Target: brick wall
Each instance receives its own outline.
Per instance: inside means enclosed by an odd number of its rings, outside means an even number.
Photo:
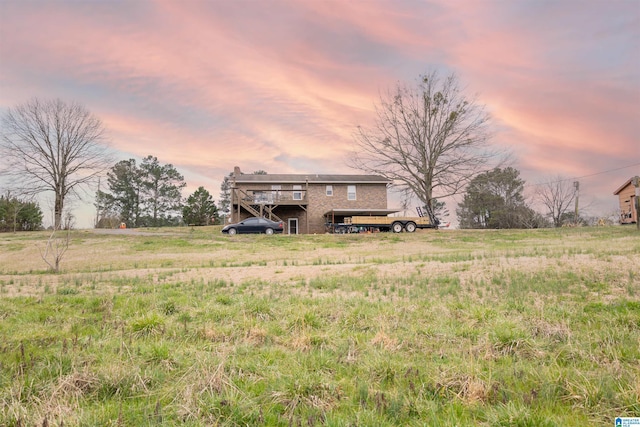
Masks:
[[[333,196],[326,196],[326,184],[309,183],[307,196],[308,202],[307,211],[294,205],[284,206],[279,206],[273,211],[285,222],[285,233],[288,233],[288,218],[298,218],[299,233],[303,234],[307,233],[307,214],[308,216],[308,232],[312,234],[316,233],[320,234],[325,232],[325,224],[324,213],[334,209],[387,209],[387,189],[385,184],[356,184],[356,200],[348,200],[348,184],[333,183]],[[239,189],[263,190],[269,192],[271,191],[271,184],[254,183],[238,185]],[[281,193],[287,192],[288,198],[293,188],[293,184],[281,184]],[[237,202],[232,205],[232,221],[237,222]],[[241,219],[252,216],[242,209]],[[303,195],[306,188],[305,184],[301,184]]]
[[[332,184],[333,190],[333,196],[326,196],[326,184],[309,184],[309,203],[308,208],[310,228],[310,233],[323,233],[325,230],[324,214],[333,209],[387,209],[387,192],[386,185],[382,184],[356,184],[356,200],[348,200],[347,192],[348,188],[348,184]]]

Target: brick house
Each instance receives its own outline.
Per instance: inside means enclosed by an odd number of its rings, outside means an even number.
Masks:
[[[235,166],[231,179],[231,193],[230,222],[238,222],[253,216],[262,216],[275,220],[283,220],[285,227],[285,233],[293,234],[326,233],[326,221],[339,222],[346,216],[357,215],[386,215],[397,211],[387,209],[387,188],[391,181],[380,176],[372,175],[330,175],[308,174],[244,174]]]
[[[637,184],[634,186],[634,178],[636,181],[639,177],[635,177],[629,179],[616,190],[613,194],[618,196],[619,200],[620,216],[620,224],[627,224],[636,223],[638,220],[637,202],[638,196],[636,188]]]

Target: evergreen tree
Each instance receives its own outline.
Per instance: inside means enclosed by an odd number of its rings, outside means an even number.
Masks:
[[[152,226],[175,225],[180,221],[177,216],[172,216],[172,214],[178,214],[181,210],[181,191],[186,185],[184,178],[171,164],[161,165],[156,157],[151,156],[147,156],[142,162],[140,166],[141,176],[141,188],[144,199],[144,203],[147,225]]]
[[[108,227],[114,227],[113,218],[118,217],[120,222],[124,222],[129,227],[137,227],[141,226],[141,185],[142,187],[141,173],[134,159],[119,161],[107,174],[108,180],[109,193],[98,191],[96,198],[96,206],[98,210],[98,223]]]
[[[218,203],[218,213],[221,218],[223,222],[230,215],[231,203],[231,182],[230,177],[232,176],[232,172],[227,176],[225,176],[221,184],[220,191],[220,197]]]
[[[201,226],[213,224],[217,221],[217,217],[218,211],[214,201],[211,195],[205,188],[201,186],[191,195],[187,198],[186,203],[182,208],[183,219],[186,224],[191,224]]]
[[[522,194],[525,181],[519,178],[519,171],[510,167],[502,169],[497,168],[474,177],[467,188],[462,202],[458,205],[457,214],[461,228],[527,228],[539,225],[538,221],[533,219],[540,217],[526,205]]]
[[[16,217],[17,229],[24,231],[34,231],[42,229],[43,213],[38,204],[34,202],[26,202],[22,201],[22,208],[19,213]]]
[[[27,231],[34,231],[42,228],[43,213],[37,203],[21,200],[7,192],[6,196],[0,196],[0,231],[6,232]]]
[[[135,160],[131,159],[118,162],[108,173],[108,192],[97,191],[95,204],[98,211],[98,226],[107,227],[113,227],[116,218],[130,227],[175,225],[179,223],[182,209],[181,200],[181,191],[186,185],[183,177],[171,164],[161,165],[156,157],[149,156],[144,159],[138,168]]]

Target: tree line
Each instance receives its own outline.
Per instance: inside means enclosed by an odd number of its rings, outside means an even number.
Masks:
[[[161,165],[156,157],[148,156],[138,164],[132,159],[121,161],[110,167],[113,157],[106,144],[106,131],[101,120],[80,104],[65,102],[59,99],[47,100],[34,99],[5,111],[1,120],[0,157],[0,175],[6,179],[7,195],[0,198],[0,231],[35,230],[42,228],[42,211],[34,200],[39,193],[48,192],[53,194],[53,229],[71,228],[72,222],[68,202],[70,198],[81,198],[86,189],[96,185],[107,170],[107,191],[98,190],[94,201],[98,211],[96,226],[116,226],[123,222],[134,227],[175,225],[182,223],[201,225],[211,224],[217,220],[217,209],[210,194],[202,187],[183,201],[181,191],[186,185],[183,177],[171,164]]]
[[[42,225],[43,214],[38,204],[34,202],[19,198],[12,195],[8,190],[5,195],[0,195],[0,232],[34,231],[41,229]]]
[[[546,219],[527,204],[523,195],[524,182],[516,169],[508,166],[507,155],[491,146],[491,117],[475,96],[470,96],[463,91],[454,73],[443,77],[435,70],[421,75],[414,86],[402,83],[382,94],[375,108],[374,124],[370,127],[356,127],[354,151],[348,158],[351,166],[364,172],[380,175],[390,180],[396,189],[417,198],[433,221],[447,209],[441,199],[451,196],[464,196],[456,211],[462,228],[511,228],[544,226]],[[46,191],[54,194],[54,229],[63,228],[63,214],[69,197],[79,196],[82,188],[99,186],[95,197],[96,227],[114,227],[123,222],[129,227],[178,225],[182,223],[200,225],[212,224],[229,212],[230,186],[229,176],[223,177],[218,207],[203,186],[183,201],[181,194],[185,186],[184,177],[170,164],[161,164],[155,156],[148,156],[138,163],[133,159],[119,161],[114,165],[105,143],[105,130],[100,120],[81,105],[58,100],[44,101],[35,99],[9,110],[3,115],[0,151],[3,167],[2,172],[13,184],[12,190],[30,200],[36,194]],[[554,226],[562,226],[575,195],[562,179],[558,185],[545,187],[538,196]],[[106,170],[106,183],[97,182]],[[18,229],[16,214],[13,225]],[[22,227],[33,227],[24,223]]]
[[[535,198],[547,211],[543,214],[535,212],[526,201],[523,192],[525,183],[519,176],[519,171],[510,166],[510,154],[494,147],[490,144],[493,134],[490,115],[475,96],[471,96],[462,89],[455,73],[444,76],[434,69],[420,76],[413,85],[398,82],[395,87],[381,93],[375,106],[374,123],[367,127],[358,127],[355,136],[355,148],[349,156],[351,167],[388,178],[401,194],[415,196],[432,221],[436,222],[447,211],[442,199],[452,196],[462,196],[463,200],[458,205],[456,211],[461,228],[528,228],[552,225],[558,227],[568,223],[580,223],[581,219],[569,211],[577,195],[568,180],[559,177],[536,187]]]
[[[214,201],[213,197],[202,185],[184,200],[181,196],[181,190],[186,186],[183,176],[170,164],[161,165],[156,157],[149,155],[138,165],[135,159],[124,160],[117,163],[107,172],[107,183],[108,191],[97,190],[95,205],[97,212],[96,228],[114,228],[123,223],[128,227],[155,227],[185,225],[203,226],[222,223],[229,214],[231,203],[231,172],[222,179],[218,204]],[[252,174],[267,174],[262,169]]]
[[[186,185],[183,175],[171,164],[161,164],[156,157],[149,155],[138,164],[135,159],[124,160],[117,163],[107,172],[107,191],[97,190],[95,205],[97,212],[96,228],[113,228],[123,223],[128,227],[151,227],[174,226],[183,224],[196,225],[210,225],[219,222],[217,207],[210,193],[202,186],[183,201],[182,190]]]
[[[567,186],[560,180],[537,186],[534,196],[548,209],[548,215],[544,215],[531,208],[524,195],[525,180],[521,179],[519,171],[512,167],[501,168],[497,167],[489,171],[484,172],[472,178],[464,193],[462,201],[458,204],[456,212],[460,228],[481,229],[540,228],[553,225],[557,227],[567,223],[575,223],[577,218],[570,218],[566,211],[574,199],[574,192],[553,193],[555,188]],[[552,219],[551,223],[548,218]]]

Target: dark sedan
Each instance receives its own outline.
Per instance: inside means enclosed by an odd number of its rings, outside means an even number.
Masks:
[[[226,225],[222,230],[222,233],[233,235],[243,233],[264,233],[270,235],[276,233],[283,233],[283,221],[278,222],[269,220],[265,218],[252,217],[244,220],[238,223]]]

